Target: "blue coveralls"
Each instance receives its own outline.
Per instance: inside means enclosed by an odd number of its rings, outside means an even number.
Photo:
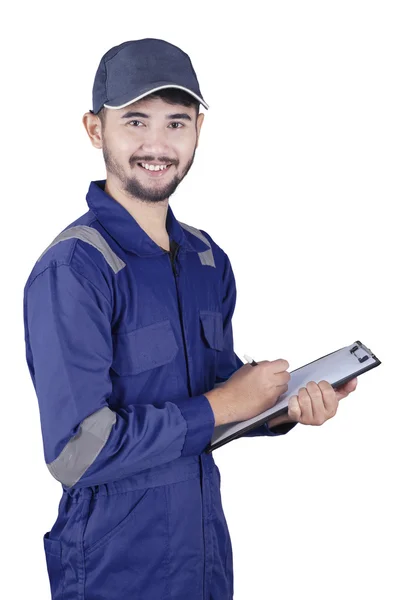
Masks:
[[[231,600],[233,596],[233,570],[231,542],[221,502],[219,471],[211,454],[204,452],[212,436],[215,421],[211,406],[203,394],[231,376],[243,363],[234,352],[231,321],[236,301],[235,281],[228,256],[207,233],[177,221],[169,205],[166,226],[174,252],[167,253],[146,234],[127,210],[104,191],[105,180],[91,181],[86,198],[89,210],[60,233],[36,261],[24,288],[24,319],[27,362],[38,399],[45,460],[51,474],[63,485],[57,520],[43,539],[53,600]],[[274,433],[265,425],[248,432],[247,436],[285,434],[288,428]]]

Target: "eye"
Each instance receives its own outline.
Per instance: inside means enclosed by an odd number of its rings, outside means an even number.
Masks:
[[[133,120],[127,123],[129,125],[132,123],[136,123],[142,125],[144,124],[137,120]]]
[[[176,129],[181,128],[185,126],[181,123],[179,122],[173,122],[171,123],[170,123],[169,127],[173,125],[177,125],[179,127],[171,127]]]

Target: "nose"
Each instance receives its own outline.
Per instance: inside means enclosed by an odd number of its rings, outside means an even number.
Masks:
[[[160,155],[167,154],[168,147],[167,138],[167,133],[165,128],[148,127],[145,135],[143,140],[142,147],[143,151],[149,154]]]

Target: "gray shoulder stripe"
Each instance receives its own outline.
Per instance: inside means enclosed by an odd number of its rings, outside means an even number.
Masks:
[[[200,253],[198,253],[202,264],[203,265],[215,267],[215,263],[212,250],[210,247],[210,249]]]
[[[112,427],[116,421],[116,413],[111,410],[107,407],[103,407],[85,419],[81,424],[78,432],[66,445],[58,457],[51,463],[46,465],[50,472],[56,480],[69,487],[77,483],[84,473],[93,463],[105,445],[109,437]]]
[[[71,227],[61,232],[45,250],[38,259],[39,261],[43,256],[51,247],[60,242],[68,239],[77,238],[90,244],[102,253],[106,261],[115,273],[122,269],[125,265],[125,262],[117,256],[103,237],[96,229],[84,225]]]
[[[200,239],[210,248],[210,244],[206,237],[201,233],[201,231],[195,228],[194,227],[181,222],[179,222],[182,227]]]
[[[198,255],[200,259],[202,265],[215,267],[215,264],[212,249],[209,240],[197,229],[192,226],[186,224],[179,221],[180,225],[185,229],[194,235],[205,243],[210,249],[203,252],[199,252]]]

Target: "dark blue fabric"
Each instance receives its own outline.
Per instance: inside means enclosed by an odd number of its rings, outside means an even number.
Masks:
[[[153,90],[163,87],[179,87],[194,93],[206,108],[208,107],[203,98],[196,75],[189,56],[178,47],[166,41],[152,38],[139,39],[125,42],[108,50],[101,59],[95,76],[92,93],[93,111],[96,115],[104,104],[113,107],[119,107],[149,93]]]
[[[44,535],[44,546],[53,598],[94,600],[127,598],[184,600],[229,599],[233,597],[232,547],[221,503],[219,470],[211,454],[204,452],[211,439],[215,422],[213,412],[204,393],[231,376],[243,363],[234,352],[231,322],[237,296],[232,268],[226,253],[203,231],[212,248],[216,268],[202,264],[198,253],[209,249],[204,242],[181,227],[169,206],[166,224],[169,236],[179,245],[174,276],[169,255],[152,240],[121,205],[104,192],[104,180],[91,182],[87,196],[89,211],[65,228],[81,225],[96,229],[126,266],[115,273],[100,251],[90,244],[75,238],[56,243],[35,264],[24,288],[24,319],[27,362],[38,399],[46,464],[55,461],[71,438],[80,432],[80,422],[105,406],[113,410],[116,420],[105,445],[74,486],[63,485],[58,517],[51,530]],[[249,432],[247,436],[280,434],[263,426]]]

